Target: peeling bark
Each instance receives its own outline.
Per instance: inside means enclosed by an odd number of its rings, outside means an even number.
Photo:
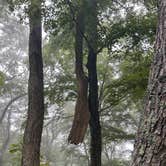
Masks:
[[[75,46],[76,66],[76,75],[78,83],[78,95],[75,108],[75,112],[73,124],[68,138],[68,142],[72,144],[76,144],[82,143],[87,129],[90,117],[88,102],[88,80],[84,72],[83,67],[83,44],[84,24],[84,11],[83,6],[78,13],[77,15],[76,24]]]

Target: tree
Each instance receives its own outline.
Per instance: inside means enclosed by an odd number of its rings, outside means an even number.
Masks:
[[[23,113],[25,106],[23,109],[23,104],[26,100],[26,96],[23,94],[26,94],[26,74],[27,76],[25,63],[27,58],[25,57],[27,46],[26,48],[27,42],[27,30],[26,26],[20,24],[14,15],[9,15],[11,14],[8,8],[8,5],[6,1],[0,1],[0,7],[1,11],[0,18],[0,25],[1,23],[0,29],[1,33],[0,38],[0,69],[0,103],[1,107],[0,112],[0,165],[6,165],[11,162],[8,149],[10,144],[11,144],[17,134],[18,128],[22,122],[20,117]],[[19,121],[16,121],[18,117]]]
[[[99,112],[98,107],[99,109],[98,92],[98,88],[97,69],[97,62],[98,42],[98,33],[97,29],[98,21],[97,1],[96,0],[92,0],[87,3],[88,8],[88,15],[89,23],[87,28],[88,40],[88,59],[87,66],[88,70],[89,88],[89,101],[90,121],[90,133],[91,137],[90,154],[90,165],[93,166],[101,166],[101,154],[102,146],[101,148],[102,143],[101,138],[101,128],[100,123]]]
[[[23,144],[22,161],[22,166],[39,166],[40,164],[40,147],[42,132],[44,116],[44,104],[43,83],[43,72],[42,51],[42,35],[41,14],[41,0],[32,0],[30,1],[29,12],[29,24],[30,28],[29,45],[29,68],[30,72],[28,86],[28,117],[26,122],[26,126],[24,134]]]
[[[122,38],[126,40],[127,40],[127,45],[130,41],[130,36],[132,39],[133,43],[129,43],[131,44],[126,46],[126,45],[121,47],[127,47],[131,50],[133,45],[136,47],[140,40],[143,41],[145,37],[144,31],[145,27],[141,28],[140,28],[141,22],[139,26],[136,19],[136,21],[135,22],[136,17],[131,17],[131,21],[130,19],[123,18],[123,20],[121,17],[120,21],[116,19],[115,23],[111,26],[106,22],[104,25],[108,26],[109,30],[107,31],[111,33],[109,33],[106,39],[108,40],[106,44],[107,45],[101,44],[105,47],[109,46],[112,47],[118,43],[120,43],[121,46],[123,44],[118,41],[118,40]],[[112,96],[112,98],[106,99],[104,104],[110,105],[105,109],[105,115],[107,112],[107,117],[108,119],[108,114],[112,114],[107,111],[113,112],[112,110],[113,104],[116,105],[120,103],[122,99],[121,98],[125,99],[127,95],[129,95],[129,89],[132,92],[133,89],[137,89],[133,86],[135,86],[134,82],[131,89],[130,87],[130,83],[134,80],[136,83],[135,79],[131,80],[129,75],[126,80],[126,76],[124,74],[124,78],[114,81],[114,88],[112,89],[112,84],[106,85],[107,87],[107,95],[105,96]],[[95,38],[93,38],[99,35],[100,31],[98,31],[96,36],[95,35],[92,37],[92,33],[96,33],[94,30],[93,32],[95,24],[91,25],[91,21],[94,20],[95,15],[91,13],[94,8],[91,8],[90,4],[89,6],[87,5],[89,9],[88,11],[87,9],[86,15],[88,19],[86,26],[86,33],[88,33],[86,40],[86,44],[93,50],[92,46],[94,42],[96,42]],[[123,137],[123,136],[132,138],[133,140],[133,135],[129,135],[121,130],[121,132],[119,132],[118,128],[115,128],[117,124],[117,121],[114,125],[115,127],[111,126],[111,130],[116,134],[114,136],[111,131],[110,133],[112,134],[107,134],[108,138],[113,137],[113,139],[119,139]],[[119,113],[119,107],[116,111],[117,115],[117,117],[113,117],[111,118],[116,118],[116,120],[121,121],[123,126],[125,132],[125,130],[125,128],[123,122],[125,122],[129,114],[125,112],[127,111],[123,111],[125,105],[125,109],[126,108],[126,104],[124,104],[123,105],[123,109],[121,105],[120,109],[123,114],[123,118],[120,118]],[[119,52],[122,53],[126,56],[125,51],[123,51],[123,50]],[[72,6],[74,6],[76,1],[72,1]],[[100,26],[98,22],[97,24],[98,28],[97,31],[101,25]],[[144,92],[144,91],[143,87],[141,90],[143,89],[143,92],[141,91],[141,96]],[[125,86],[124,84],[127,84],[127,88],[127,92]],[[111,90],[114,90],[112,94],[110,94]],[[119,87],[115,86],[118,81],[118,86]],[[133,52],[131,52],[127,54],[133,54]],[[73,10],[77,12],[77,8],[75,7],[76,10]],[[146,81],[142,80],[145,81],[142,83],[146,84]],[[148,30],[152,33],[154,31]],[[99,85],[101,81],[102,80],[99,80]],[[98,2],[98,6],[101,5]],[[117,3],[113,4],[117,6]],[[99,150],[95,152],[99,153]],[[73,12],[72,10],[72,14],[73,16]],[[65,20],[64,18],[63,16],[63,20]],[[93,30],[91,29],[93,26]],[[91,36],[92,38],[91,40],[90,41]],[[123,85],[119,85],[122,83]],[[135,74],[134,76],[131,77],[135,77]],[[101,37],[100,40],[102,40]],[[110,75],[107,76],[110,77]],[[93,145],[96,146],[96,144]],[[90,3],[92,2],[87,2]],[[100,19],[100,14],[99,17]],[[64,28],[63,31],[64,33]],[[103,35],[99,36],[100,37]],[[113,122],[115,121],[110,121]]]
[[[140,166],[138,165],[147,166],[165,166],[166,164],[166,118],[165,114],[166,108],[166,96],[165,92],[166,88],[166,68],[165,53],[166,49],[165,45],[166,39],[166,27],[165,23],[166,19],[166,4],[165,0],[159,0],[158,3],[158,24],[156,37],[155,50],[155,54],[151,68],[148,85],[147,94],[145,105],[145,110],[142,121],[141,121],[136,140],[135,145],[135,149],[133,155],[133,161],[132,166]]]
[[[82,143],[88,126],[90,117],[88,99],[88,79],[84,72],[83,65],[83,38],[85,26],[84,19],[84,14],[85,16],[84,9],[85,11],[83,4],[80,8],[79,12],[78,10],[75,26],[76,26],[75,43],[75,60],[76,58],[75,67],[76,75],[78,82],[78,95],[75,108],[75,112],[73,124],[68,140],[70,143],[77,144]]]
[[[130,124],[131,130],[131,123],[129,120],[128,114],[131,113],[132,108],[127,112],[128,104],[124,103],[120,104],[123,99],[126,99],[126,96],[132,95],[132,91],[138,83],[138,81],[142,82],[143,86],[147,82],[140,78],[139,80],[135,79],[136,73],[137,68],[132,68],[137,66],[132,61],[125,58],[124,63],[128,68],[121,71],[123,75],[120,79],[113,81],[112,74],[109,74],[113,71],[111,69],[106,76],[105,74],[106,69],[110,69],[113,62],[111,58],[108,58],[108,62],[109,66],[108,68],[106,66],[107,61],[103,61],[99,59],[98,61],[103,67],[98,71],[99,81],[98,80],[99,88],[99,100],[100,100],[100,92],[103,93],[103,100],[98,102],[102,103],[100,111],[101,111],[102,124],[104,145],[109,146],[110,142],[119,139],[119,140],[126,136],[126,138],[129,136],[125,129],[128,128],[124,124]],[[52,52],[55,54],[50,54],[45,58],[47,62],[51,62],[51,67],[45,68],[47,78],[46,81],[47,86],[45,86],[48,90],[46,93],[51,97],[54,101],[48,104],[49,106],[54,103],[55,105],[62,104],[58,112],[57,113],[56,108],[51,112],[55,115],[53,116],[50,113],[50,117],[47,118],[51,118],[50,123],[54,121],[56,123],[60,126],[57,119],[63,119],[64,115],[63,109],[63,105],[67,100],[71,100],[71,96],[74,101],[76,97],[76,84],[72,74],[73,74],[73,59],[72,55],[74,54],[73,43],[73,32],[71,27],[67,30],[68,26],[63,26],[58,33],[59,37],[55,36],[54,39],[56,42],[52,48]],[[116,19],[113,20],[119,23],[119,27],[117,23],[117,25],[111,26],[107,23],[103,24],[103,26],[107,26],[111,29],[110,34],[107,39],[110,39],[107,44],[122,44],[118,40],[122,37],[127,46],[131,46],[127,37],[130,38],[131,37],[137,41],[137,39],[143,40],[144,39],[138,32],[142,31],[142,29],[148,33],[148,32],[142,23],[138,27],[135,20],[128,26],[125,19],[123,23]],[[68,157],[67,163],[76,159],[81,151],[78,145],[78,151],[76,151],[70,155],[74,148],[68,153],[70,157]],[[108,52],[106,53],[102,52],[98,57],[99,58],[104,59],[109,56]],[[120,51],[119,54],[127,55],[129,56],[133,54],[130,47],[130,52],[125,54],[124,50]],[[65,135],[68,128],[67,126],[64,130],[59,130],[59,133]],[[66,139],[60,141],[64,144],[65,150],[68,151],[68,147],[66,147],[65,141]],[[58,18],[63,22],[68,19],[69,13],[64,19]],[[106,77],[105,82],[105,86],[106,87],[102,88],[103,84],[102,82],[104,77]],[[64,41],[65,49],[62,46],[58,48]],[[70,123],[70,119],[63,125],[66,125]],[[97,28],[104,31],[104,27],[100,29],[99,24]],[[100,72],[103,73],[103,78],[102,76],[100,80]],[[117,103],[119,105],[115,108],[112,107]],[[67,156],[63,155],[61,161]],[[57,149],[51,144],[52,149]],[[50,125],[49,132],[53,128]],[[105,160],[103,156],[103,164],[105,164]],[[60,160],[59,156],[54,158]],[[65,10],[61,10],[62,13],[67,11]],[[55,8],[55,6],[51,4],[51,7]],[[111,52],[110,56],[112,56],[114,52]],[[137,78],[142,76],[137,74]],[[154,21],[149,20],[150,24]],[[50,148],[46,146],[49,152]],[[72,112],[71,109],[67,112]],[[49,140],[46,134],[45,137]],[[108,1],[101,1],[105,3]],[[134,19],[138,17],[133,17],[133,21]],[[75,5],[74,1],[71,2]],[[86,15],[89,15],[88,11]],[[53,16],[57,17],[53,13]],[[105,37],[102,35],[99,37]],[[116,53],[113,55],[119,55]],[[116,59],[117,60],[119,56],[117,56]],[[140,89],[136,90],[140,92]],[[101,18],[99,14],[99,19]],[[49,154],[46,152],[47,156]],[[138,28],[140,31],[137,31]],[[87,48],[84,49],[87,51]],[[58,10],[58,14],[60,13]],[[47,84],[48,82],[51,84]],[[144,86],[141,90],[143,90]],[[59,139],[58,142],[60,144]]]

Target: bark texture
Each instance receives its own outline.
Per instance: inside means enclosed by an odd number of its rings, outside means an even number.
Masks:
[[[98,21],[97,16],[97,0],[92,0],[88,1],[88,9],[89,7],[88,16],[88,20],[89,18],[87,30],[89,43],[88,44],[89,49],[88,56],[88,61],[87,66],[88,70],[89,86],[89,108],[91,116],[90,117],[90,132],[91,136],[90,155],[90,166],[101,166],[101,150],[102,150],[101,146],[102,142],[101,137],[101,130],[99,114],[98,107],[99,107],[98,94],[98,88],[97,69],[97,64],[96,66],[97,60],[97,48],[98,42],[97,44],[98,39],[97,28]]]
[[[81,8],[77,15],[76,24],[75,46],[76,66],[75,71],[76,69],[76,75],[78,83],[78,95],[75,108],[75,112],[74,119],[71,131],[70,130],[70,134],[68,138],[69,143],[73,144],[77,144],[82,143],[88,126],[90,117],[88,102],[88,80],[84,72],[83,67],[83,44],[84,24],[84,10],[85,9]]]
[[[41,0],[31,0],[30,2],[29,13],[30,28],[29,45],[29,69],[30,71],[28,87],[28,118],[26,122],[26,126],[24,134],[23,144],[22,159],[22,166],[39,166],[40,164],[40,146],[42,133],[44,114],[44,107],[43,86],[43,72],[42,51],[42,38],[41,17]]]
[[[159,14],[158,19],[158,24],[156,37],[155,50],[155,54],[151,68],[151,70],[148,87],[147,97],[145,105],[145,109],[144,118],[139,129],[135,145],[135,149],[133,155],[133,161],[132,166],[166,166],[166,0],[158,0],[159,6],[158,10]]]

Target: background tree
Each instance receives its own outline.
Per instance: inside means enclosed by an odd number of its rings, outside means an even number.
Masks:
[[[20,120],[23,115],[22,112],[26,110],[26,103],[25,105],[26,97],[26,76],[27,72],[26,63],[26,59],[25,55],[27,50],[26,44],[27,46],[27,30],[26,26],[20,24],[16,17],[12,16],[8,10],[8,6],[6,1],[0,1],[1,14],[0,15],[0,51],[1,49],[0,58],[0,102],[1,106],[0,113],[0,165],[5,165],[7,162],[9,165],[11,157],[8,152],[8,149],[11,143],[13,143],[18,135],[18,127],[22,125]],[[21,34],[24,33],[24,35]]]

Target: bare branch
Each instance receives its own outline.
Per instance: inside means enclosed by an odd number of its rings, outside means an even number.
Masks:
[[[6,106],[2,111],[2,114],[0,118],[0,124],[1,124],[5,116],[8,109],[14,102],[23,97],[26,95],[27,95],[27,93],[23,93],[25,94],[22,94],[10,100]]]

